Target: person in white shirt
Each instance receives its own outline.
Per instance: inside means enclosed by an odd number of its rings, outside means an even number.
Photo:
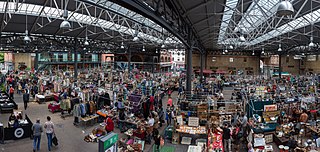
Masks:
[[[148,125],[151,127],[155,126],[154,125],[154,121],[155,121],[153,117],[150,115],[148,121]]]
[[[54,130],[54,126],[53,122],[52,122],[50,117],[48,115],[47,118],[47,122],[45,122],[44,127],[47,135],[48,145],[48,151],[51,151],[52,141]]]

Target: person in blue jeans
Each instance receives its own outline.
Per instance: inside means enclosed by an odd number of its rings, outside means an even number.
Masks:
[[[47,116],[47,122],[45,122],[44,127],[46,129],[46,133],[48,142],[48,151],[51,151],[52,143],[52,139],[54,131],[54,125],[52,121],[51,122],[51,117]]]
[[[37,119],[35,124],[33,124],[32,128],[34,140],[33,143],[33,152],[35,152],[37,149],[39,152],[40,148],[41,135],[43,131],[42,125],[40,123],[40,119]]]

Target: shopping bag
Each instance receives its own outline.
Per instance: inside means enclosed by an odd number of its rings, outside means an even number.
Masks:
[[[52,143],[56,146],[58,145],[58,140],[55,134],[54,135],[52,139]]]

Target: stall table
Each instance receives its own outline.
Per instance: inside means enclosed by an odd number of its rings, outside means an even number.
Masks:
[[[273,141],[278,145],[287,145],[287,144],[289,140],[289,138],[282,136],[283,137],[278,137],[274,132],[273,137]]]
[[[88,123],[93,124],[95,123],[93,122],[97,122],[97,118],[100,116],[97,115],[92,115],[94,116],[83,117],[85,118],[80,118],[81,122],[83,122],[86,127],[88,124]]]

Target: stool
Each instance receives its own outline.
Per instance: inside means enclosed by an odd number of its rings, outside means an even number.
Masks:
[[[279,148],[280,152],[284,152],[284,146],[283,145],[279,145]]]
[[[287,146],[284,147],[284,152],[289,152],[289,147]]]

